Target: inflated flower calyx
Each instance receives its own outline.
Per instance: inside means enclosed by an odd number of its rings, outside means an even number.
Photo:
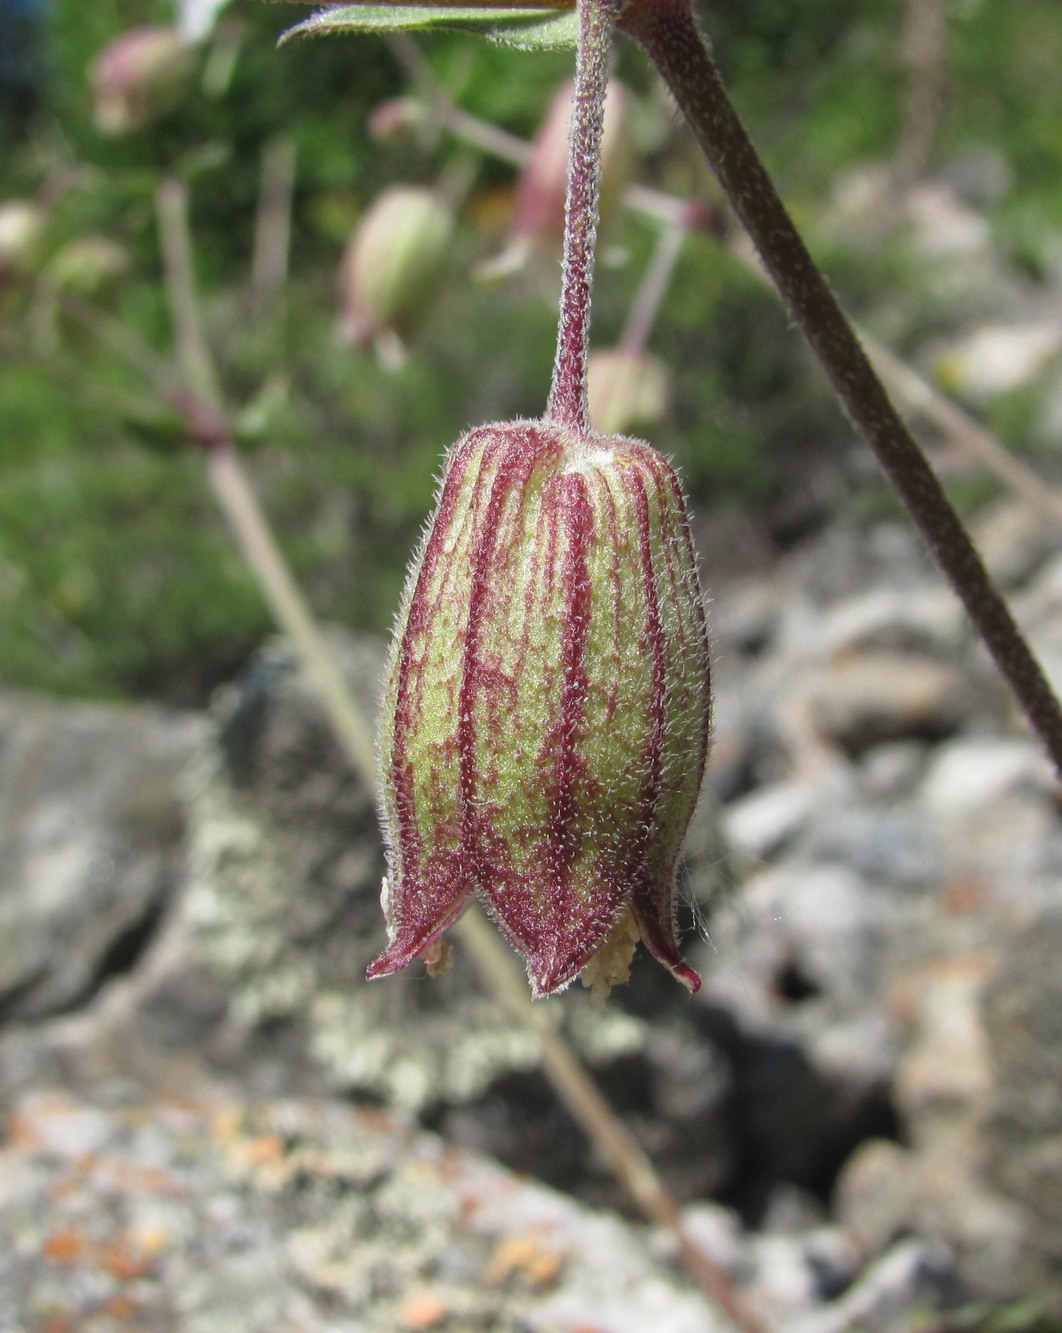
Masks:
[[[101,52],[92,66],[93,118],[98,130],[105,134],[117,136],[139,129],[175,103],[193,67],[193,52],[176,28],[147,25],[131,29],[116,39]]]
[[[558,88],[517,181],[511,234],[504,252],[482,267],[486,276],[502,275],[520,268],[536,250],[545,250],[552,258],[560,247],[564,236],[569,133],[575,85],[570,81]],[[608,86],[601,144],[601,189],[599,226],[604,229],[618,210],[631,175],[633,161],[629,133],[631,95],[623,85],[613,80]]]
[[[533,142],[530,155],[517,183],[514,229],[515,236],[547,241],[559,245],[563,237],[568,164],[569,133],[575,85],[569,80],[555,94],[542,126]],[[601,178],[600,225],[605,225],[614,211],[628,180],[631,166],[628,133],[629,94],[623,86],[614,81],[608,86],[601,144]]]
[[[340,269],[340,318],[343,337],[353,345],[366,346],[388,339],[404,340],[413,332],[418,320],[424,315],[444,276],[454,231],[453,213],[437,192],[422,187],[402,186],[385,190],[362,217],[348,241]]]
[[[414,97],[400,97],[387,100],[379,104],[370,115],[367,125],[368,132],[375,141],[391,146],[403,146],[412,142],[430,143],[439,134],[439,124],[426,103]]]
[[[90,234],[71,240],[52,256],[47,266],[47,276],[50,283],[56,290],[87,299],[97,299],[111,290],[129,271],[131,264],[130,254],[120,244],[104,235]]]
[[[638,939],[692,991],[700,980],[678,952],[673,912],[675,866],[699,790],[707,753],[710,709],[709,656],[702,600],[683,496],[668,461],[642,441],[578,431],[547,421],[518,421],[477,428],[449,452],[434,516],[410,574],[391,652],[380,740],[382,801],[389,856],[383,897],[391,944],[369,969],[369,977],[383,977],[418,959],[437,963],[440,938],[476,894],[525,959],[535,996],[560,991],[579,974],[600,993],[624,978]]]
[[[9,276],[26,273],[31,270],[39,248],[46,220],[44,209],[29,200],[11,199],[0,203],[0,285]]]

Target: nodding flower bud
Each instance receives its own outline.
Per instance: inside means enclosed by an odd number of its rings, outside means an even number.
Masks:
[[[363,347],[386,338],[402,340],[409,335],[435,295],[443,277],[453,236],[454,220],[450,209],[440,196],[428,188],[403,186],[385,190],[365,213],[348,241],[340,269],[341,332],[348,342]]]
[[[604,434],[648,433],[666,416],[669,396],[669,377],[665,364],[653,355],[616,348],[597,351],[590,354],[588,362],[587,389],[589,417],[594,429]]]
[[[94,122],[102,134],[119,135],[140,128],[174,103],[191,68],[191,50],[177,29],[165,26],[141,26],[128,31],[108,45],[93,63],[91,74],[94,97]]]
[[[700,984],[676,943],[673,902],[676,863],[701,783],[707,753],[710,709],[709,655],[701,594],[682,491],[668,461],[641,440],[583,434],[547,421],[517,421],[478,428],[461,439],[448,454],[435,513],[410,574],[391,652],[380,740],[388,871],[383,897],[391,943],[367,973],[381,978],[421,957],[431,968],[441,956],[442,935],[476,894],[526,961],[535,996],[558,992],[581,973],[598,995],[625,978],[638,940],[691,991]]]
[[[386,100],[375,107],[368,120],[367,127],[370,136],[378,142],[389,145],[401,145],[424,138],[433,133],[438,133],[439,124],[426,103],[414,97],[401,97]]]
[[[532,145],[531,152],[517,183],[513,235],[514,241],[560,245],[564,230],[569,131],[575,85],[568,81],[555,95],[543,124]],[[630,96],[623,86],[614,81],[608,85],[601,145],[601,191],[599,225],[605,226],[616,210],[630,177],[631,161],[628,128]]]
[[[12,199],[0,203],[0,283],[8,276],[24,273],[32,267],[44,228],[45,214],[41,207],[27,200]]]
[[[130,255],[120,244],[103,235],[91,234],[74,239],[61,248],[49,261],[47,275],[52,286],[61,291],[87,299],[96,299],[111,291],[130,268]]]

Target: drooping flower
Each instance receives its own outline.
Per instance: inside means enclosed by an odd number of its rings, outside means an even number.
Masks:
[[[692,991],[700,984],[676,943],[673,907],[676,862],[703,776],[709,729],[709,657],[702,601],[683,496],[668,461],[641,441],[603,437],[542,421],[518,421],[473,429],[449,453],[435,513],[410,574],[392,648],[381,732],[382,801],[389,856],[383,897],[391,944],[369,969],[369,977],[386,976],[420,957],[435,964],[442,935],[476,894],[526,961],[534,994],[550,995],[582,973],[601,990],[623,978],[638,939]]]
[[[28,200],[11,199],[0,203],[0,288],[7,278],[29,271],[36,256],[45,224],[45,213],[41,206]]]
[[[541,128],[532,143],[530,155],[517,181],[514,232],[516,237],[560,245],[564,232],[570,124],[575,85],[569,80],[555,94]],[[601,181],[600,224],[607,223],[620,199],[630,175],[631,155],[628,135],[629,95],[622,85],[614,81],[608,87],[601,142]]]
[[[397,186],[384,191],[367,210],[349,238],[340,268],[340,323],[345,340],[361,347],[389,338],[403,340],[411,334],[441,285],[453,238],[454,222],[452,211],[439,194],[425,187]]]
[[[530,152],[516,182],[512,225],[505,251],[491,260],[481,270],[488,275],[502,275],[519,269],[537,252],[554,259],[564,237],[569,135],[575,85],[569,80],[557,90],[530,148]],[[605,229],[619,211],[631,174],[634,157],[630,140],[631,96],[625,87],[614,79],[608,86],[600,149],[601,167],[600,228]]]
[[[92,66],[91,79],[94,97],[93,116],[97,128],[104,134],[121,135],[140,128],[175,103],[192,70],[193,52],[176,28],[158,25],[144,25],[129,30],[117,38],[101,52]]]

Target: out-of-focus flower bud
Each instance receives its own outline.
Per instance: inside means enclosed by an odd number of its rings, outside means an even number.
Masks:
[[[666,366],[657,358],[646,353],[630,352],[618,348],[595,351],[589,356],[587,389],[590,421],[594,429],[604,434],[647,434],[666,416],[669,397],[669,378]]]
[[[574,86],[570,81],[556,93],[544,122],[532,146],[531,154],[520,175],[517,186],[513,233],[514,242],[560,244],[563,238],[569,135]],[[603,228],[614,214],[629,180],[631,165],[628,125],[630,96],[623,86],[614,81],[609,84],[606,100],[601,153],[601,189],[599,224]]]
[[[128,271],[130,263],[128,254],[124,248],[107,237],[99,235],[88,235],[69,242],[52,257],[47,270],[48,279],[55,288],[86,299],[94,298],[107,291]]]
[[[391,944],[369,969],[370,978],[388,975],[419,957],[434,966],[443,934],[476,893],[525,958],[534,995],[556,993],[579,975],[600,995],[626,976],[638,939],[692,991],[700,980],[679,954],[672,909],[676,862],[700,786],[707,753],[710,709],[709,656],[703,607],[683,495],[664,457],[640,440],[575,433],[549,422],[519,421],[477,428],[457,442],[448,457],[435,514],[409,577],[391,654],[380,740],[388,874],[383,897]]]
[[[367,127],[371,138],[389,145],[398,145],[423,136],[428,132],[438,133],[438,119],[433,117],[427,105],[421,100],[411,97],[401,97],[384,101],[375,107],[369,118]]]
[[[437,193],[427,188],[404,186],[387,189],[364,214],[347,243],[340,270],[341,335],[349,342],[362,347],[378,341],[385,335],[407,338],[427,309],[442,282],[454,231],[453,213]]]
[[[120,135],[142,127],[176,101],[192,66],[192,52],[177,29],[164,26],[143,26],[129,30],[106,47],[93,64],[90,75],[94,97],[93,117],[97,128],[104,134]]]
[[[10,200],[0,203],[0,281],[7,276],[26,272],[32,265],[44,227],[44,211],[37,205],[27,200]]]

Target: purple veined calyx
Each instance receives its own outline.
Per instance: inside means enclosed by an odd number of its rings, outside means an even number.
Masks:
[[[624,437],[603,437],[542,421],[518,421],[474,429],[450,450],[433,518],[410,574],[392,648],[381,732],[382,801],[389,861],[383,896],[391,943],[368,971],[381,978],[420,958],[434,971],[446,965],[441,936],[476,895],[526,961],[534,995],[554,994],[580,975],[600,994],[625,978],[638,940],[691,991],[700,984],[676,943],[673,908],[676,863],[701,783],[707,753],[710,710],[709,654],[701,593],[682,492],[669,462],[645,443]]]
[[[429,308],[444,279],[453,239],[454,219],[451,208],[438,192],[421,186],[394,186],[384,191],[364,213],[347,241],[339,272],[340,333],[344,342],[361,347],[374,346],[384,365],[395,370],[406,361],[405,344]]]

